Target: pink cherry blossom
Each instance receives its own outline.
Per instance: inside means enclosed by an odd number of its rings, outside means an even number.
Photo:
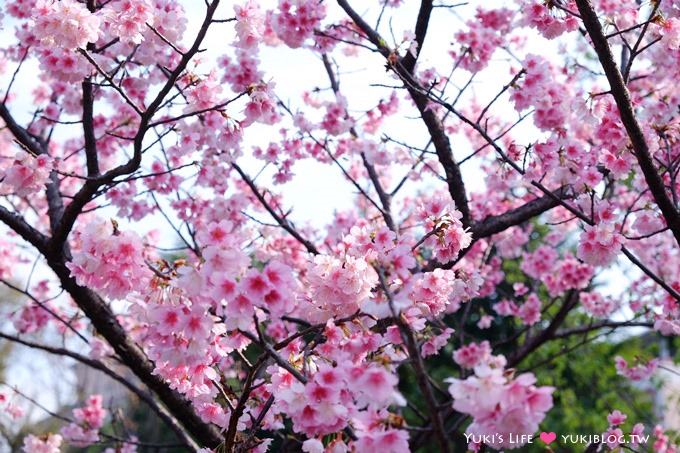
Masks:
[[[595,361],[599,352],[577,338],[614,342],[646,333],[680,336],[679,136],[679,1],[542,0],[449,4],[445,2],[279,0],[275,1],[85,0],[17,0],[1,5],[0,70],[0,283],[12,302],[5,311],[3,340],[34,346],[31,353],[80,357],[80,366],[105,367],[149,394],[150,409],[177,435],[178,450],[263,452],[275,446],[317,453],[445,451],[465,432],[471,450],[525,448],[508,435],[535,436],[554,402],[563,406],[573,395],[569,380],[556,379],[552,361],[567,343],[572,356]],[[63,448],[98,448],[108,453],[141,451],[156,439],[145,439],[117,399],[94,395],[61,419],[45,421],[59,433],[25,436],[24,451],[51,452]],[[30,387],[54,377],[17,382],[16,394],[0,393],[0,431],[13,433],[31,412],[29,394],[40,404],[49,396]],[[639,358],[622,349],[612,365],[621,377],[605,383],[614,393],[655,375],[661,363],[645,342]],[[644,434],[644,425],[617,410],[608,415],[603,448],[638,448],[627,433]],[[679,451],[670,434],[659,425],[646,448],[665,453]],[[443,381],[449,383],[449,402],[439,394]],[[608,414],[597,406],[592,413],[603,421]],[[9,361],[6,366],[22,368],[25,360]],[[556,390],[538,381],[568,386]],[[69,379],[57,386],[69,393]],[[109,405],[116,413],[107,425]]]
[[[343,260],[329,256],[320,255],[316,257],[310,265],[308,276],[311,302],[320,312],[320,316],[349,316],[359,309],[365,301],[370,297],[371,291],[378,283],[378,276],[374,269],[362,258],[347,257]]]
[[[289,46],[294,48],[302,46],[307,38],[311,37],[314,29],[325,16],[326,12],[326,4],[310,0],[279,0],[279,9],[272,19],[272,26],[279,38]]]
[[[26,196],[43,189],[48,180],[54,164],[53,159],[49,156],[45,155],[33,156],[25,152],[21,151],[16,154],[11,165],[4,170],[0,170],[0,186],[13,192],[20,196]]]
[[[149,0],[123,0],[116,2],[112,2],[110,10],[106,11],[107,16],[106,20],[112,34],[125,43],[140,44],[144,38],[143,35],[150,30],[148,27],[154,25],[154,13],[153,8]]]
[[[103,425],[107,412],[102,406],[102,395],[92,395],[87,400],[85,406],[74,409],[73,414],[74,422],[62,428],[61,433],[66,440],[73,445],[81,447],[85,447],[99,441],[99,430]]]
[[[484,341],[480,343],[471,343],[454,351],[453,356],[454,361],[464,368],[472,369],[479,365],[488,363],[491,357],[491,348],[488,341]]]
[[[145,262],[140,236],[133,232],[121,232],[102,219],[97,219],[87,225],[77,233],[77,240],[79,244],[79,250],[74,253],[73,260],[68,266],[72,274],[81,285],[92,285],[111,297],[120,298],[126,295],[134,288],[144,284],[150,279],[150,272]]]
[[[653,375],[657,368],[659,363],[659,359],[653,359],[645,363],[643,362],[637,363],[633,366],[630,366],[626,360],[619,356],[615,357],[615,366],[618,374],[624,376],[633,381],[638,381],[647,379]]]
[[[608,422],[612,426],[618,426],[624,423],[627,418],[627,416],[619,411],[617,410],[612,411],[607,417]]]
[[[502,368],[496,368],[485,365],[479,365],[474,368],[475,374],[464,380],[450,378],[449,391],[453,398],[453,408],[472,417],[472,424],[468,426],[466,433],[477,435],[505,434],[502,436],[490,437],[493,441],[488,444],[495,448],[505,448],[509,449],[521,447],[519,443],[511,443],[509,435],[532,434],[537,430],[546,413],[553,405],[552,397],[553,387],[535,387],[536,378],[528,372],[513,378],[505,376]]]
[[[84,48],[88,43],[96,42],[100,34],[100,19],[89,11],[83,4],[73,0],[38,0],[32,15],[36,18],[34,28],[37,38],[42,40],[43,44],[48,45],[52,44],[69,50],[77,48]]]
[[[623,243],[623,239],[615,230],[615,225],[611,224],[599,224],[595,226],[586,226],[580,239],[577,256],[589,264],[596,266],[601,266],[610,263],[616,256],[620,250]]]
[[[38,437],[32,434],[30,434],[24,438],[22,449],[23,453],[59,453],[61,450],[62,436],[55,434],[49,434],[45,437]]]

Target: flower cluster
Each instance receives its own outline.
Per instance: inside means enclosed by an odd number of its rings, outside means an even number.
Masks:
[[[396,389],[397,379],[392,370],[378,363],[367,363],[357,359],[382,347],[389,356],[392,346],[386,343],[386,339],[374,334],[366,335],[361,329],[350,325],[338,326],[329,321],[324,331],[327,341],[320,351],[324,358],[332,360],[332,365],[325,360],[308,362],[306,366],[312,372],[306,383],[300,382],[289,372],[280,368],[272,369],[271,392],[278,396],[274,408],[292,418],[294,430],[310,436],[321,436],[340,431],[347,426],[348,420],[357,420],[359,438],[370,437],[363,442],[370,444],[385,436],[392,430],[382,430],[383,423],[368,423],[364,425],[362,421],[383,421],[390,416],[384,409],[392,404],[403,404],[403,399]],[[289,352],[294,363],[305,360],[302,352],[294,347]]]
[[[30,434],[23,439],[22,451],[25,453],[60,453],[63,439],[61,435],[57,434],[48,434],[40,437]]]
[[[138,44],[142,42],[143,36],[147,31],[149,26],[153,26],[154,22],[154,9],[148,0],[123,0],[116,2],[112,2],[111,8],[106,10],[106,22],[112,34],[120,39],[122,43]]]
[[[503,44],[510,29],[512,17],[511,11],[507,9],[490,10],[486,11],[479,8],[477,12],[475,18],[467,22],[468,30],[457,32],[455,36],[455,42],[460,44],[463,48],[458,52],[452,52],[452,56],[461,62],[460,66],[471,72],[478,72],[487,66],[495,50]]]
[[[53,305],[49,301],[41,304],[42,306],[35,303],[30,303],[24,306],[13,319],[13,323],[16,330],[21,333],[31,333],[36,332],[43,328],[53,318],[49,311],[55,312]]]
[[[431,246],[434,252],[434,256],[442,263],[453,261],[458,255],[460,251],[468,247],[472,241],[472,236],[462,224],[462,213],[456,209],[455,204],[439,197],[435,197],[425,201],[419,208],[418,213],[418,217],[424,221],[426,230],[427,228],[430,232],[429,236],[425,243]]]
[[[426,274],[416,276],[413,280],[413,287],[410,293],[410,298],[413,304],[426,314],[436,316],[446,311],[451,312],[456,311],[459,305],[456,303],[452,303],[452,296],[455,286],[455,271],[440,269],[436,269]]]
[[[450,328],[445,328],[439,335],[435,335],[431,337],[421,345],[421,356],[426,357],[436,355],[448,342],[449,339],[454,331],[454,330]]]
[[[136,233],[128,231],[122,232],[114,225],[112,233],[111,226],[105,220],[97,218],[75,233],[75,241],[79,249],[73,253],[73,259],[67,265],[72,275],[80,285],[87,285],[100,291],[105,295],[114,299],[126,297],[133,290],[147,286],[151,271],[146,266],[141,239]]]
[[[474,419],[465,432],[477,436],[487,435],[491,441],[488,445],[496,449],[504,448],[511,449],[521,447],[521,443],[511,443],[509,435],[530,435],[537,431],[539,424],[553,404],[552,397],[553,388],[545,386],[537,387],[535,375],[526,373],[511,378],[502,367],[494,367],[484,364],[474,367],[474,375],[464,380],[450,378],[449,392],[453,398],[453,409],[470,416]]]
[[[43,188],[48,180],[54,164],[53,159],[47,155],[43,154],[36,156],[27,153],[20,150],[15,156],[11,165],[4,170],[0,170],[0,182],[9,188],[14,193],[19,196],[26,196],[39,191]]]
[[[462,367],[465,368],[472,369],[481,364],[489,363],[491,356],[491,347],[489,341],[483,341],[480,343],[471,343],[454,351],[453,356],[454,361]]]
[[[536,0],[532,0],[531,4],[522,8],[524,14],[522,22],[526,25],[535,28],[545,37],[549,39],[553,39],[566,32],[574,31],[578,29],[579,23],[577,19],[571,15],[560,12],[554,4],[551,8],[546,2]],[[568,7],[575,8],[575,5],[568,5]]]
[[[248,0],[242,5],[235,5],[234,9],[237,22],[235,29],[239,39],[237,46],[247,49],[256,47],[263,37],[265,29],[265,18],[263,12],[261,11],[259,3],[253,0]]]
[[[604,266],[612,262],[620,251],[623,244],[623,238],[616,230],[616,225],[612,223],[600,223],[593,226],[588,225],[584,227],[584,231],[581,235],[579,242],[577,254],[578,258],[593,266]]]
[[[364,302],[371,297],[371,291],[378,283],[378,275],[368,262],[361,258],[356,258],[349,256],[342,260],[333,256],[323,255],[318,255],[310,265],[307,276],[307,280],[309,284],[309,294],[311,302],[318,311],[317,317],[324,320],[333,317],[345,317],[351,315],[361,308]]]
[[[534,121],[537,127],[544,130],[552,130],[564,127],[568,112],[571,107],[567,89],[555,80],[552,65],[543,57],[532,54],[527,56],[523,63],[523,67],[526,72],[522,80],[513,91],[511,97],[518,111],[522,111],[530,107],[535,108]]]
[[[653,359],[646,362],[637,362],[634,366],[630,366],[626,360],[620,356],[615,356],[615,366],[618,374],[627,378],[633,381],[638,381],[647,379],[654,374],[659,364],[659,359]]]
[[[302,46],[306,40],[312,36],[315,29],[318,28],[321,21],[326,16],[326,3],[313,0],[279,0],[279,9],[272,19],[272,28],[283,42],[290,47],[295,48]]]
[[[31,15],[34,7],[35,7],[37,0],[16,0],[11,2],[6,5],[6,10],[8,14],[16,18],[23,19],[29,18]]]
[[[89,11],[85,5],[74,0],[39,0],[32,14],[35,19],[35,25],[34,30],[36,37],[46,45],[54,45],[70,50],[78,48],[83,48],[89,43],[97,41],[100,35],[100,18]]]
[[[59,81],[73,83],[81,80],[85,77],[92,73],[93,69],[89,62],[80,54],[71,50],[52,47],[48,47],[39,50],[41,68],[50,74],[50,76]]]
[[[4,392],[0,392],[0,409],[13,420],[16,420],[25,415],[25,410],[19,405],[10,397]]]
[[[278,121],[279,115],[276,110],[276,101],[272,90],[274,84],[257,84],[249,88],[250,100],[247,105],[245,111],[245,120],[241,123],[244,125],[249,125],[257,121],[266,124],[273,124]]]
[[[603,296],[602,294],[595,292],[581,292],[579,295],[580,301],[586,311],[593,316],[599,318],[607,318],[616,308],[616,303],[612,298]]]
[[[68,442],[77,447],[86,447],[91,444],[96,443],[99,439],[99,430],[103,425],[107,412],[102,406],[102,395],[92,395],[87,400],[85,406],[73,410],[73,414],[74,422],[62,428],[61,433]]]

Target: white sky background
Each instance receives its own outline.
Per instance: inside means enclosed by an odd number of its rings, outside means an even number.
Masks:
[[[353,208],[355,190],[335,165],[320,165],[315,161],[308,160],[296,164],[293,170],[296,175],[291,182],[273,189],[283,192],[285,205],[294,208],[292,216],[297,222],[309,222],[315,226],[323,226],[332,221],[334,212]],[[275,48],[262,46],[259,55],[265,79],[276,82],[275,93],[294,110],[303,106],[301,96],[303,91],[330,87],[322,61],[314,53],[300,49],[290,49],[283,45]],[[342,92],[348,100],[350,113],[356,117],[390,95],[392,89],[369,87],[374,83],[399,85],[385,70],[383,57],[361,50],[359,57],[345,58],[338,51],[333,54],[341,68],[340,83]],[[13,383],[20,383],[23,388],[53,410],[72,386],[72,374],[53,373],[54,365],[44,354],[17,347],[15,358],[7,379]],[[469,5],[454,10],[440,9],[434,11],[423,52],[418,60],[420,69],[435,67],[445,73],[454,62],[448,54],[454,32],[464,27],[463,21],[473,14],[477,4],[487,9],[507,3],[501,0],[478,2],[471,0]],[[399,90],[400,112],[388,120],[383,133],[422,149],[428,141],[426,130],[416,111],[404,97],[404,90]],[[486,104],[511,78],[508,65],[509,56],[498,50],[490,67],[469,88],[480,96],[479,103]],[[31,92],[36,84],[37,62],[26,63],[12,90],[16,97],[9,107],[20,122],[27,122],[32,111]],[[387,8],[380,31],[392,47],[388,26],[390,21],[396,38],[400,41],[405,30],[412,30],[420,1],[405,0],[404,5],[397,10]],[[233,23],[213,25],[202,47],[209,49],[201,57],[209,63],[203,67],[209,69],[217,56],[226,53],[232,55]],[[270,140],[276,141],[281,136],[271,127],[256,126],[245,130],[244,157],[238,160],[252,176],[261,168],[261,162],[247,157],[253,145],[266,146]],[[204,15],[205,7],[203,0],[182,0],[190,23],[183,44],[191,42]],[[475,163],[466,163],[462,170],[468,192],[483,191],[483,175]],[[557,45],[531,32],[528,47],[530,51],[552,58],[559,55]],[[366,13],[367,22],[374,24],[379,10],[378,0],[352,0],[352,4],[359,13]],[[135,227],[139,230],[162,229],[170,237],[172,232],[158,215],[153,220],[147,219]],[[525,125],[517,128],[513,134],[521,142],[529,142],[536,138],[536,131],[527,120]],[[453,136],[452,143],[456,159],[462,159],[472,151],[465,141]],[[614,282],[623,280],[620,269],[606,272],[607,287],[604,292],[616,292]],[[14,41],[14,24],[6,19],[4,29],[0,31],[0,44]],[[223,0],[216,14],[216,18],[234,17],[233,6],[236,2]],[[504,96],[496,104],[500,111],[516,118],[517,114]],[[330,18],[345,17],[333,1],[328,1]],[[453,84],[460,86],[467,81],[469,73],[460,69]],[[3,89],[15,66],[12,62],[0,80]],[[58,392],[49,389],[56,379],[63,384]],[[162,244],[170,246],[176,241],[168,239]],[[395,173],[395,178],[401,178],[404,172],[400,170]],[[263,6],[276,3],[270,0],[262,2]],[[432,179],[431,187],[442,184]],[[105,212],[99,214],[115,216],[115,212]],[[454,87],[449,93],[454,96],[457,91]],[[331,92],[324,94],[331,100]],[[265,221],[272,220],[259,215]]]

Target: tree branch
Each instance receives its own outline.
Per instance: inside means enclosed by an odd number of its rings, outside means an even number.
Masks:
[[[609,82],[612,94],[619,110],[621,120],[627,132],[639,165],[652,194],[676,240],[680,246],[680,213],[666,192],[663,180],[655,166],[642,130],[636,118],[628,90],[610,48],[597,15],[590,0],[576,0],[577,5],[586,30],[592,41],[595,50]]]
[[[405,70],[413,74],[418,57],[422,50],[427,32],[431,14],[433,7],[433,0],[421,0],[421,4],[416,22],[415,31],[415,40],[417,44],[417,57],[408,52],[407,53],[402,60],[402,64]]]
[[[213,15],[221,0],[213,0],[208,6],[204,20],[191,47],[182,57],[176,68],[170,74],[165,84],[145,111],[141,115],[139,127],[133,141],[133,157],[127,162],[112,169],[97,178],[86,181],[67,207],[53,232],[53,236],[50,245],[55,250],[62,247],[82,210],[101,186],[110,183],[117,177],[135,172],[141,165],[144,138],[152,118],[187,66],[189,62],[198,51],[212,21]]]
[[[286,231],[305,247],[309,253],[316,255],[320,253],[314,244],[300,235],[300,233],[289,223],[287,219],[281,216],[273,209],[260,192],[254,182],[236,163],[232,163],[233,168],[235,169],[250,188],[253,193],[263,206],[281,227]]]
[[[391,195],[386,192],[380,181],[379,176],[373,164],[369,162],[364,152],[360,152],[363,164],[376,191],[380,200],[382,207],[381,211],[386,224],[391,231],[396,231],[396,226],[391,213]],[[322,57],[323,63],[329,78],[333,92],[337,97],[339,94],[339,83],[336,77],[327,54],[323,53]],[[350,133],[355,139],[359,136],[353,125],[350,129]]]
[[[89,367],[98,370],[120,383],[133,393],[148,405],[159,417],[178,437],[185,445],[195,451],[199,448],[167,410],[161,406],[154,400],[150,394],[139,388],[131,382],[111,369],[102,362],[82,355],[64,348],[61,348],[44,345],[29,341],[16,336],[7,334],[0,332],[0,337],[13,342],[27,347],[44,351],[51,354],[69,357]]]
[[[203,421],[195,412],[191,402],[179,393],[171,388],[155,371],[155,366],[140,347],[130,338],[117,320],[115,315],[98,294],[91,290],[78,285],[71,275],[62,256],[57,256],[46,254],[48,264],[59,279],[63,289],[68,292],[76,303],[89,319],[94,327],[108,342],[123,362],[149,389],[155,393],[168,409],[186,429],[203,446],[217,447],[222,441],[222,437],[216,427]]]
[[[472,225],[470,230],[474,240],[488,237],[494,234],[499,233],[509,228],[523,223],[539,215],[560,205],[559,200],[572,197],[572,191],[565,186],[554,191],[552,196],[547,195],[530,201],[514,209],[509,210],[502,214],[494,216],[490,216],[479,222]]]
[[[418,109],[431,137],[438,158],[445,171],[446,179],[450,194],[462,216],[462,223],[467,227],[470,222],[470,214],[465,187],[459,167],[454,158],[450,142],[440,119],[430,107],[428,97],[424,94],[425,90],[412,78],[409,71],[387,45],[383,38],[367,23],[360,16],[349,4],[346,0],[337,0],[339,4],[355,23],[367,36],[372,43],[377,46],[381,54],[388,59],[388,63],[394,71],[405,83],[408,91]],[[421,36],[424,40],[427,27],[425,24],[421,31]],[[423,18],[429,18],[429,13],[423,12]],[[396,59],[396,64],[390,62]]]
[[[82,106],[83,110],[82,117],[86,159],[88,175],[90,177],[95,176],[99,174],[99,167],[93,117],[94,101],[93,87],[89,77],[82,82]]]
[[[385,294],[392,312],[393,319],[400,331],[401,336],[407,348],[416,377],[417,382],[429,411],[429,416],[433,431],[439,445],[440,451],[444,453],[449,451],[449,447],[444,427],[438,408],[438,404],[432,391],[432,386],[423,361],[414,333],[395,308],[393,296],[388,286],[382,269],[377,269],[381,288]]]
[[[552,339],[559,326],[565,321],[568,314],[578,304],[579,298],[579,291],[571,290],[567,295],[562,305],[557,313],[548,326],[536,335],[528,338],[525,342],[508,360],[507,367],[510,368],[514,367],[519,363],[527,356],[546,342]]]

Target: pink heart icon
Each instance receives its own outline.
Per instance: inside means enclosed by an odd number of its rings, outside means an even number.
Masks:
[[[556,438],[557,437],[555,432],[541,432],[540,435],[540,439],[547,445],[553,442]]]

